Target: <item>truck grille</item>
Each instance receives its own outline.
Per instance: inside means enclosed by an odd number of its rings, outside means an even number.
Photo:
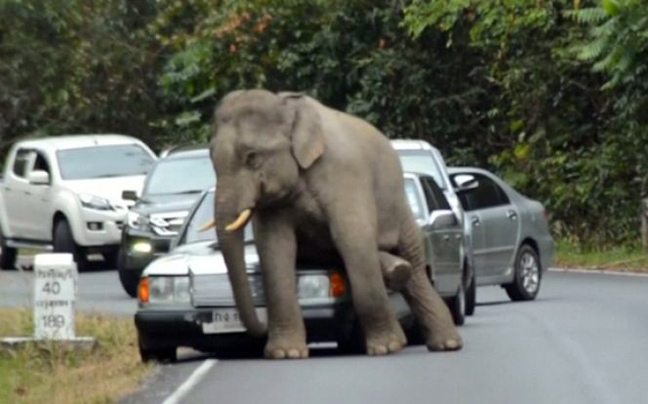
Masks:
[[[194,307],[231,306],[235,305],[233,294],[230,282],[227,274],[217,274],[213,275],[196,275],[192,276],[192,303]],[[265,304],[265,300],[261,276],[249,275],[250,287],[252,291],[254,304],[261,306]]]

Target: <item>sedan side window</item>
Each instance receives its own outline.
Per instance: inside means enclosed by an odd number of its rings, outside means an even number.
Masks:
[[[460,193],[460,199],[465,210],[469,211],[479,209],[484,209],[509,204],[510,202],[503,190],[491,179],[485,176],[471,173],[477,179],[479,184],[476,189]]]
[[[450,210],[451,207],[444,194],[442,190],[437,183],[432,177],[422,176],[421,181],[423,186],[425,197],[427,201],[428,206],[431,212],[435,210]]]

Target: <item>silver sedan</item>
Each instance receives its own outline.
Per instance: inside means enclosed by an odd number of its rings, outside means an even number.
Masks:
[[[472,227],[472,243],[476,284],[480,286],[485,285],[501,285],[513,301],[534,300],[538,294],[543,273],[552,265],[554,256],[554,242],[550,232],[545,207],[539,202],[528,198],[518,192],[500,178],[484,169],[468,167],[449,167],[449,174],[465,212],[465,225]]]

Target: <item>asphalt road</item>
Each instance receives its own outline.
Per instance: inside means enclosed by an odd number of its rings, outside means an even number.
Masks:
[[[125,403],[299,403],[515,403],[632,403],[648,402],[648,392],[645,388],[648,365],[648,277],[551,272],[546,276],[537,302],[511,303],[500,287],[479,288],[477,312],[461,329],[466,348],[456,353],[429,353],[422,347],[409,347],[398,354],[386,357],[341,356],[334,350],[313,350],[311,359],[300,361],[270,361],[254,359],[221,359],[192,352],[183,352],[179,363],[162,366],[140,392],[128,398]],[[115,271],[81,274],[79,305],[80,310],[96,310],[127,314],[134,312],[135,303],[121,292]],[[28,302],[28,274],[0,272],[0,305],[14,305]]]
[[[80,274],[77,287],[77,298],[76,309],[88,312],[104,312],[119,315],[130,316],[134,314],[137,308],[136,300],[129,297],[123,290],[120,284],[116,270],[93,270]],[[33,271],[0,271],[0,307],[31,307],[33,298]],[[19,263],[28,265],[31,260],[20,258]]]

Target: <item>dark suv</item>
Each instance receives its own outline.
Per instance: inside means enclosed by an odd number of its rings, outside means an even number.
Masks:
[[[125,191],[122,198],[137,200],[128,213],[127,223],[122,232],[121,246],[118,261],[118,273],[123,288],[131,297],[135,297],[140,276],[144,268],[155,258],[168,252],[170,243],[181,227],[191,207],[205,189],[215,185],[215,175],[207,146],[197,146],[173,150],[159,160],[146,177],[142,195],[138,197],[134,191]]]

